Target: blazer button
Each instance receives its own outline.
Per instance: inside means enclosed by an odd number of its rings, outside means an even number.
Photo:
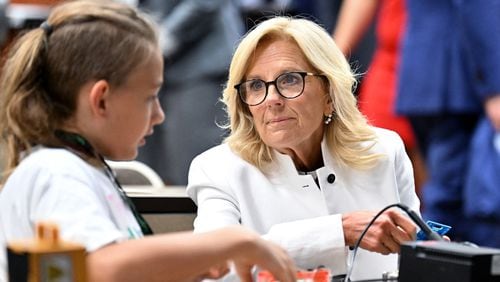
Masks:
[[[336,178],[337,177],[333,174],[329,174],[327,178],[327,182],[331,184],[333,184],[335,182]]]

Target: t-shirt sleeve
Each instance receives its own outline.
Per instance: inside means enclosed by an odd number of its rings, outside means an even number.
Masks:
[[[35,222],[43,220],[49,220],[57,223],[60,227],[61,238],[65,240],[77,242],[84,245],[89,252],[96,250],[105,245],[115,242],[127,239],[126,235],[122,233],[114,223],[110,212],[105,203],[106,199],[104,194],[99,195],[96,189],[92,189],[92,184],[69,175],[52,175],[41,185],[37,185],[34,192],[31,204],[30,221]]]

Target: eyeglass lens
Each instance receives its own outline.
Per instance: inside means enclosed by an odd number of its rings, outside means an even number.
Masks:
[[[256,105],[262,103],[265,99],[268,93],[269,85],[274,84],[279,94],[284,97],[290,99],[295,98],[302,94],[304,87],[304,78],[307,73],[292,72],[284,73],[280,75],[273,81],[266,82],[259,79],[255,79],[243,82],[238,86],[238,91],[243,101],[249,105]]]

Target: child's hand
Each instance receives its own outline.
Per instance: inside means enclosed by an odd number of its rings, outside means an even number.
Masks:
[[[240,241],[239,246],[232,257],[237,274],[243,282],[249,282],[253,281],[252,270],[255,265],[270,272],[278,280],[282,282],[295,282],[297,270],[293,261],[289,256],[286,251],[276,244],[263,239],[256,233],[240,227],[238,228],[232,227],[230,231],[238,234],[231,234],[236,237],[240,237]]]
[[[200,281],[204,279],[217,279],[221,278],[229,272],[229,266],[227,262],[226,263],[214,266],[209,269],[206,273],[202,275],[197,279],[195,280]]]

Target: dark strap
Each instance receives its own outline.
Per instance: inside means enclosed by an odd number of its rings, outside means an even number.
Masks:
[[[119,193],[122,198],[127,204],[132,212],[135,218],[140,226],[141,230],[144,235],[152,235],[153,233],[152,229],[151,228],[147,222],[143,217],[137,210],[131,199],[129,198],[116,177],[113,172],[113,171],[110,166],[106,163],[104,159],[100,156],[103,163],[104,163],[105,167],[106,174],[112,179]]]

